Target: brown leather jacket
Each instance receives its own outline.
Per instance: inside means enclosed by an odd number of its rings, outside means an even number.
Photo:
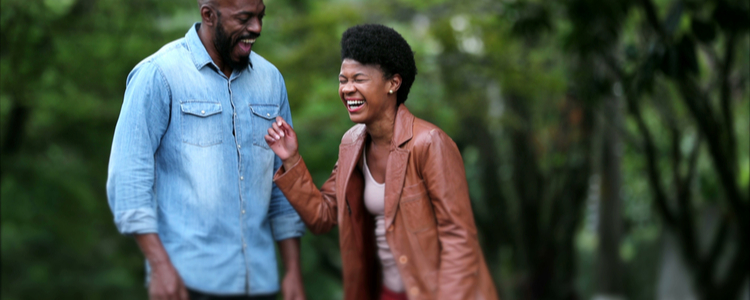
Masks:
[[[409,299],[497,299],[496,291],[478,242],[461,155],[454,142],[439,128],[412,115],[404,105],[400,105],[395,124],[394,135],[387,163],[385,189],[385,217],[386,239],[397,262]],[[364,181],[358,166],[366,135],[365,126],[360,124],[353,127],[345,134],[339,148],[339,158],[329,178],[319,191],[316,187],[303,160],[288,170],[281,169],[274,175],[274,180],[312,232],[317,234],[328,232],[334,225],[339,225],[345,299],[354,300],[377,299],[382,285],[374,235],[374,219],[365,207],[363,199]]]

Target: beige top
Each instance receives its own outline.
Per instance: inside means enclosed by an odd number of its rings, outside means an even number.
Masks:
[[[365,205],[368,211],[375,216],[376,225],[375,232],[378,254],[382,266],[383,274],[383,283],[385,287],[392,291],[400,293],[405,291],[404,285],[401,278],[396,262],[385,237],[384,218],[384,206],[385,184],[376,182],[372,176],[367,165],[366,154],[363,149],[363,165],[365,181],[364,188],[364,199]]]

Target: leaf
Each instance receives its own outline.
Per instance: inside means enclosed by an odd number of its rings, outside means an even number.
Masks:
[[[726,1],[719,1],[713,14],[713,18],[723,30],[735,32],[742,32],[750,29],[750,21],[748,21],[750,13],[747,8],[732,5]]]
[[[679,27],[679,25],[683,11],[683,3],[680,1],[676,1],[670,9],[666,18],[664,22],[664,28],[668,36],[672,36]]]
[[[694,17],[691,20],[691,30],[698,40],[704,43],[710,43],[714,40],[716,36],[716,32],[715,25],[713,22],[704,21]]]
[[[678,44],[676,48],[678,52],[678,58],[679,62],[677,66],[678,75],[681,76],[698,73],[698,65],[696,53],[695,48],[695,41],[688,35],[684,35]]]

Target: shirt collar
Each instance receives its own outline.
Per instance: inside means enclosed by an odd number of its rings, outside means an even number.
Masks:
[[[218,67],[213,63],[212,59],[201,41],[197,31],[201,23],[196,21],[191,27],[187,33],[186,32],[185,38],[188,49],[192,56],[193,61],[197,69],[200,69],[209,64],[212,64],[218,71]],[[249,59],[249,67],[252,68],[253,66],[251,61]]]

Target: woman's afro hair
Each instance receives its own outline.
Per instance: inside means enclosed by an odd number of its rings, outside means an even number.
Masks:
[[[362,64],[368,65],[378,65],[387,79],[396,74],[400,74],[402,78],[402,83],[397,93],[397,103],[400,104],[406,101],[417,72],[413,53],[410,46],[402,36],[392,28],[377,24],[365,24],[352,27],[346,30],[343,34],[341,41],[341,60],[348,59],[352,59]]]

